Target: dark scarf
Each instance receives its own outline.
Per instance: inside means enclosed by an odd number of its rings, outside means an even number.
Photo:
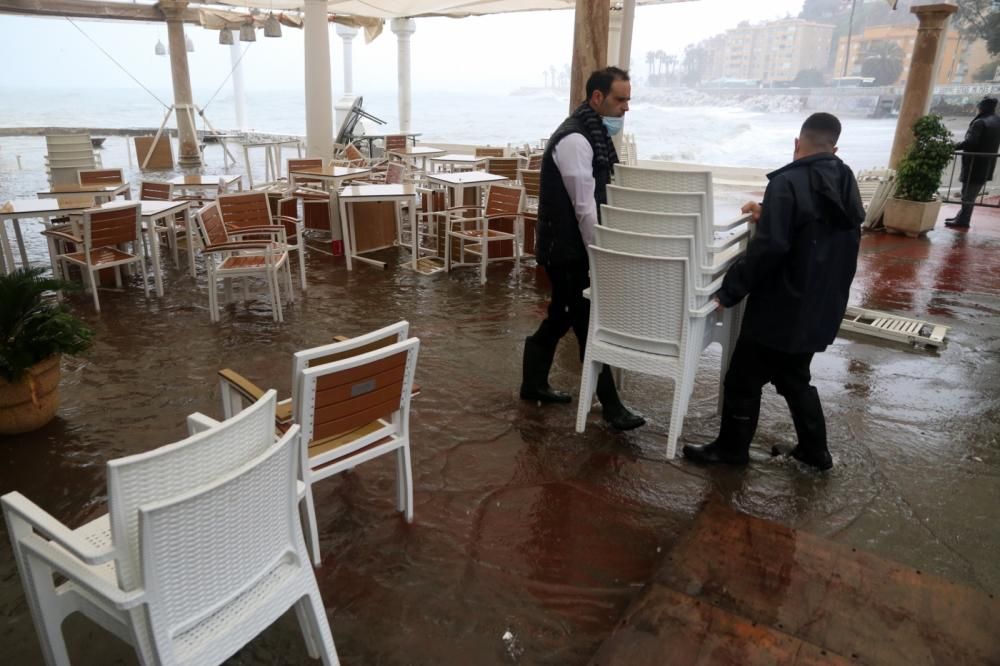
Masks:
[[[610,136],[605,128],[600,116],[585,101],[576,108],[571,115],[581,121],[589,134],[590,142],[594,149],[594,155],[593,164],[594,168],[610,172],[612,165],[619,162],[618,157]]]

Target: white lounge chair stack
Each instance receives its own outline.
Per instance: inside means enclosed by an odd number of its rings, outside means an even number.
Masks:
[[[45,160],[47,174],[51,185],[78,184],[78,172],[82,169],[95,169],[101,166],[99,154],[93,149],[90,134],[70,134],[66,135],[46,135],[47,154]]]
[[[633,262],[624,275],[627,286],[641,293],[647,288],[638,284],[640,278],[660,285],[662,271],[677,273],[676,263],[651,261],[655,259],[684,259],[683,291],[676,301],[670,301],[671,313],[657,312],[667,298],[650,291],[648,303],[626,298],[635,308],[634,316],[656,319],[661,327],[669,324],[675,335],[667,341],[663,333],[636,336],[628,343],[623,337],[610,344],[630,347],[649,361],[644,371],[640,363],[619,364],[603,359],[608,365],[674,378],[677,383],[672,410],[666,457],[673,457],[691,392],[701,352],[715,341],[723,345],[721,382],[728,367],[728,361],[738,333],[742,307],[733,308],[717,313],[711,296],[719,289],[725,272],[747,246],[749,216],[742,215],[717,226],[714,221],[712,179],[709,171],[678,171],[632,167],[620,164],[615,167],[615,185],[608,185],[608,204],[601,207],[602,226],[596,229],[594,249],[608,252],[591,253],[591,261],[600,261],[605,270]],[[600,274],[601,266],[590,265],[595,312],[600,310],[594,294],[603,283],[607,299],[609,291],[619,300],[626,297],[605,281],[612,278]],[[582,433],[592,394],[587,392],[590,368],[585,361],[577,428]],[[591,314],[591,334],[602,337],[603,315]],[[683,336],[677,324],[670,316],[683,319]],[[671,278],[670,294],[674,293],[677,278]],[[599,344],[594,354],[600,357],[602,348]],[[619,329],[610,324],[606,331]]]

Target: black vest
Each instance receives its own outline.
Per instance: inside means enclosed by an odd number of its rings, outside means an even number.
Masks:
[[[543,156],[541,169],[538,217],[536,228],[536,258],[539,264],[548,266],[587,265],[587,255],[573,205],[553,156],[553,151],[559,141],[570,134],[577,133],[582,134],[594,149],[593,142],[582,121],[570,115],[559,127],[550,138]],[[595,197],[600,215],[600,205],[607,202],[606,187],[610,180],[610,168],[595,168]]]

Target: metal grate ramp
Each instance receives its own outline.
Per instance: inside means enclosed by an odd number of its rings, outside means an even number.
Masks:
[[[904,343],[939,347],[944,344],[945,336],[950,327],[898,316],[878,311],[852,307],[848,307],[842,320],[841,331],[848,331]]]

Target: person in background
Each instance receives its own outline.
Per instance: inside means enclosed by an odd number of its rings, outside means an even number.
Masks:
[[[962,206],[958,215],[945,221],[947,227],[955,229],[969,229],[975,201],[987,181],[992,179],[997,159],[995,155],[1000,149],[1000,117],[996,113],[998,99],[985,96],[977,105],[977,114],[970,124],[963,141],[955,144],[955,150],[977,153],[986,153],[994,155],[963,155],[960,177],[962,184]]]
[[[855,273],[860,241],[860,226],[865,216],[853,171],[834,155],[841,130],[839,119],[829,113],[815,113],[805,120],[795,144],[793,162],[767,175],[769,180],[762,204],[749,203],[742,208],[757,220],[757,230],[745,253],[728,271],[716,298],[720,308],[731,307],[748,297],[740,334],[724,382],[724,398],[719,436],[710,445],[684,445],[683,456],[696,462],[746,465],[759,416],[762,386],[770,382],[788,403],[799,443],[791,450],[775,446],[771,455],[787,454],[822,471],[833,466],[827,443],[825,420],[818,393],[811,383],[810,364],[815,353],[823,351],[835,338],[847,305],[850,287]]]
[[[594,241],[594,228],[599,222],[599,205],[606,202],[606,191],[617,156],[611,137],[621,131],[631,92],[629,74],[620,68],[609,67],[592,73],[586,84],[586,98],[556,130],[548,141],[541,165],[536,252],[536,261],[544,268],[551,284],[551,300],[546,317],[535,333],[525,339],[520,397],[525,400],[547,403],[570,403],[572,396],[549,387],[548,378],[558,342],[572,328],[578,341],[581,361],[584,356],[591,304],[582,294],[590,286],[587,246]],[[596,390],[605,420],[618,430],[629,430],[644,425],[645,419],[629,411],[621,402],[609,367],[605,365],[599,376]]]

